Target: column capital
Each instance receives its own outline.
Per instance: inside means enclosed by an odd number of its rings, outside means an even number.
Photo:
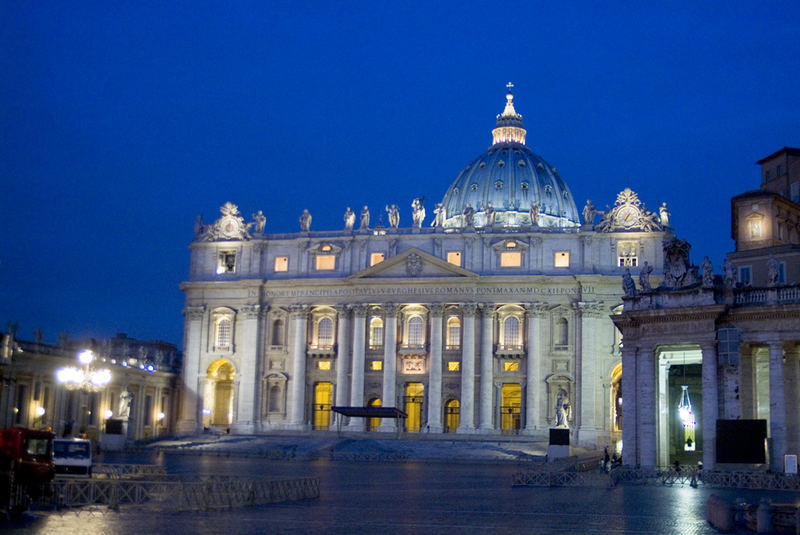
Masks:
[[[444,311],[445,305],[441,303],[433,303],[428,305],[427,305],[431,315],[441,317]]]
[[[205,305],[200,305],[196,306],[186,306],[183,311],[183,315],[187,318],[191,320],[197,320],[202,319],[205,311]]]
[[[526,310],[526,314],[530,317],[535,317],[540,318],[545,317],[554,306],[546,303],[536,302],[524,303],[523,306]]]
[[[339,316],[341,316],[348,312],[348,310],[347,305],[342,304],[338,304],[333,306]]]
[[[399,307],[397,304],[391,303],[387,303],[380,306],[382,308],[386,317],[394,317],[397,315]]]
[[[257,319],[261,317],[262,313],[262,307],[257,304],[249,304],[241,307],[240,311],[246,319]]]
[[[354,316],[362,318],[366,317],[368,306],[365,304],[352,304],[347,307],[354,312]]]
[[[308,305],[300,304],[293,304],[288,307],[292,319],[305,319],[308,313],[309,309]]]
[[[484,318],[491,318],[495,315],[496,311],[496,304],[492,303],[481,303],[479,306],[481,313]]]
[[[474,316],[476,312],[477,308],[477,303],[461,303],[460,306],[462,313],[465,317],[468,316]]]

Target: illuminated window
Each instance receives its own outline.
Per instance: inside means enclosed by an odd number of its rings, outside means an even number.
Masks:
[[[454,316],[447,319],[446,344],[447,349],[457,349],[460,347],[461,327],[460,319]]]
[[[516,242],[512,241],[510,241],[506,243],[506,247],[510,249],[516,248],[517,246]]]
[[[215,345],[215,350],[229,350],[231,345],[232,329],[232,321],[228,316],[219,318],[216,322]]]
[[[501,253],[501,267],[521,267],[521,253],[517,251],[507,251]]]
[[[275,258],[274,263],[274,272],[284,272],[288,271],[288,256],[280,256]]]
[[[755,219],[748,222],[748,227],[749,237],[752,239],[757,239],[761,238],[762,234],[762,227],[760,219]]]
[[[457,251],[451,251],[447,253],[447,260],[449,264],[455,265],[461,267],[461,252]]]
[[[460,362],[458,361],[449,361],[448,364],[448,371],[454,372],[460,370]]]
[[[564,251],[560,251],[555,253],[555,258],[554,263],[555,267],[569,267],[569,252]]]
[[[519,347],[520,343],[519,336],[519,319],[511,315],[510,317],[506,318],[503,324],[503,345],[508,348]]]
[[[236,255],[235,251],[219,251],[218,262],[216,274],[231,273],[235,273]]]
[[[515,372],[519,371],[519,362],[504,362],[504,371],[509,372]]]
[[[382,319],[377,317],[373,317],[370,321],[369,341],[369,345],[371,349],[377,349],[383,346],[383,323]]]
[[[370,369],[375,371],[379,371],[382,370],[382,361],[378,360],[372,360],[370,364]]]
[[[413,316],[408,323],[408,346],[419,346],[423,345],[423,322],[422,318],[418,316]]]
[[[329,245],[322,245],[320,249],[321,251],[328,252],[332,250],[331,246]]]
[[[374,266],[374,265],[384,261],[385,257],[384,253],[371,253],[370,258],[370,266]]]
[[[318,324],[318,345],[321,347],[331,347],[333,343],[333,323],[331,319],[326,317],[320,320]]]
[[[335,255],[316,255],[316,270],[320,271],[325,270],[335,270]]]
[[[331,368],[331,361],[323,360],[325,361],[319,361],[318,364],[318,369],[321,370],[330,370]]]

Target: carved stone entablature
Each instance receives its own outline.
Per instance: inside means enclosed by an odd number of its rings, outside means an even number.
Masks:
[[[625,188],[617,197],[614,207],[603,215],[602,219],[595,229],[602,232],[623,231],[639,231],[650,232],[663,230],[658,214],[648,211],[639,199],[637,194],[629,188]]]
[[[248,240],[251,238],[248,227],[240,213],[237,206],[227,201],[220,209],[221,216],[215,223],[204,228],[202,232],[198,234],[197,239],[201,241],[217,241]]]
[[[678,239],[674,239],[664,243],[664,278],[659,288],[674,289],[685,288],[699,283],[700,279],[697,267],[689,264],[689,251],[691,246],[688,242]]]
[[[185,307],[183,313],[185,317],[191,320],[198,320],[202,319],[205,311],[205,305],[200,305],[198,306],[189,306]]]

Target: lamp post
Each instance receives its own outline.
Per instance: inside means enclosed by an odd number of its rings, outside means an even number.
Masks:
[[[87,393],[87,397],[90,393],[102,391],[111,382],[112,376],[111,371],[106,368],[98,369],[91,366],[95,359],[95,355],[93,351],[89,349],[81,350],[77,355],[77,360],[83,366],[79,367],[69,366],[61,368],[56,371],[56,375],[57,381],[70,391],[82,391]]]

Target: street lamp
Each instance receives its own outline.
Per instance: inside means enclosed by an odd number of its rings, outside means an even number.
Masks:
[[[112,377],[110,370],[106,368],[100,369],[95,369],[91,365],[95,358],[93,351],[86,349],[78,353],[77,358],[79,362],[83,365],[83,369],[71,366],[61,368],[56,371],[56,375],[58,382],[62,384],[69,390],[83,390],[93,392],[99,391],[106,387],[111,381]]]

